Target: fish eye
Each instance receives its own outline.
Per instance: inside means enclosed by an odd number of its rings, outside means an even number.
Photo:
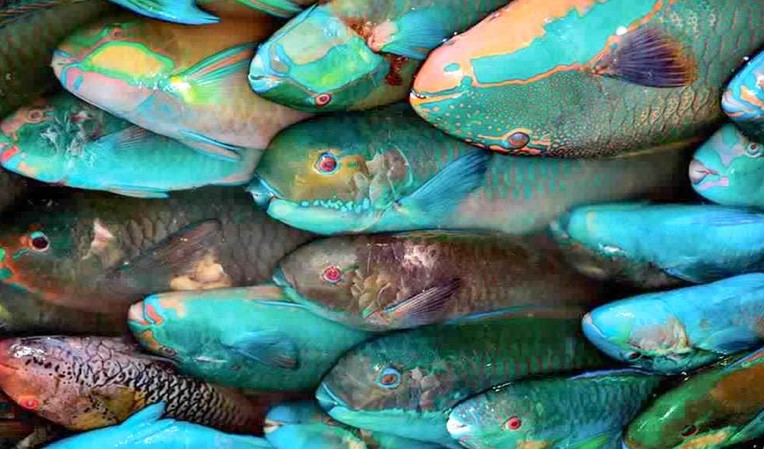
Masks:
[[[634,361],[638,360],[643,357],[642,356],[639,352],[633,351],[625,354],[625,358],[629,361]]]
[[[39,123],[44,117],[44,112],[41,110],[37,109],[33,109],[28,112],[27,117],[28,120],[33,123]]]
[[[171,357],[177,355],[177,351],[174,350],[174,349],[166,347],[162,347],[161,349],[164,354]]]
[[[119,39],[119,38],[123,37],[124,33],[122,27],[118,26],[114,26],[110,31],[110,34],[109,32],[111,38]]]
[[[504,429],[513,431],[516,430],[520,429],[522,425],[522,421],[517,416],[513,416],[506,421],[503,426]]]
[[[340,282],[342,278],[342,272],[340,268],[336,266],[330,266],[325,269],[322,274],[322,279],[327,282],[331,284],[336,284]]]
[[[338,162],[336,158],[332,153],[327,152],[320,155],[316,164],[316,167],[319,172],[328,174],[332,173],[336,170],[338,166]]]
[[[530,139],[529,135],[523,132],[515,132],[509,136],[507,141],[510,147],[514,149],[520,149],[525,147],[529,143]]]
[[[331,102],[333,98],[332,99],[332,95],[327,93],[317,95],[314,99],[315,105],[319,107],[321,107],[325,106]]]
[[[698,433],[698,429],[694,424],[693,426],[692,424],[687,426],[682,430],[681,435],[683,438],[687,438],[695,435]]]
[[[745,151],[748,156],[755,157],[761,156],[762,148],[761,150],[761,145],[757,143],[751,143],[745,147]]]
[[[395,389],[400,385],[401,381],[401,374],[396,368],[392,367],[386,367],[380,374],[377,380],[377,384],[382,387],[388,389]]]
[[[32,250],[38,252],[44,252],[48,250],[50,246],[50,242],[47,236],[41,232],[37,231],[29,234],[29,244]]]
[[[40,404],[38,400],[34,398],[24,398],[19,401],[19,404],[22,408],[33,411],[38,409]]]

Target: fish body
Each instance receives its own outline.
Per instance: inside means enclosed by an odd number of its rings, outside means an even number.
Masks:
[[[46,449],[117,449],[126,447],[152,449],[184,449],[207,448],[245,449],[268,449],[273,447],[262,438],[249,436],[228,434],[209,428],[188,422],[162,418],[165,410],[165,402],[160,402],[142,409],[119,424],[91,431],[64,439],[47,446]]]
[[[50,67],[51,55],[60,41],[80,27],[98,17],[116,9],[99,0],[5,0],[0,5],[0,42],[4,43],[0,56],[0,119],[54,87],[57,82]]]
[[[67,93],[61,93],[49,98],[40,99],[18,110],[0,123],[0,162],[6,169],[40,181],[78,188],[109,191],[120,194],[139,197],[166,198],[168,191],[188,189],[208,185],[240,185],[249,181],[260,156],[260,150],[250,150],[242,153],[242,160],[237,162],[211,158],[173,139],[153,133],[109,114]]]
[[[519,449],[531,447],[548,448],[572,448],[585,447],[614,449],[621,448],[621,435],[624,428],[644,407],[661,380],[660,376],[634,370],[612,370],[587,373],[570,377],[556,377],[534,380],[522,380],[488,390],[461,403],[451,411],[448,426],[451,436],[465,447],[473,449]]]
[[[304,304],[321,315],[352,326],[379,331],[414,327],[499,310],[515,309],[519,313],[530,313],[535,309],[553,309],[576,310],[588,309],[600,296],[599,285],[569,267],[560,254],[546,251],[522,238],[511,238],[477,234],[435,231],[399,234],[342,236],[311,242],[284,258],[280,263],[274,281],[284,285],[285,291],[294,301]]]
[[[764,215],[755,211],[710,205],[668,204],[618,203],[578,207],[552,224],[551,231],[578,270],[600,279],[612,279],[647,288],[660,288],[712,282],[737,275],[764,270]]]
[[[574,206],[670,192],[676,189],[678,176],[686,169],[689,158],[681,149],[661,150],[637,156],[603,160],[558,160],[495,155],[449,137],[421,120],[405,105],[395,105],[380,110],[326,116],[290,127],[278,136],[260,160],[250,191],[271,216],[292,226],[321,234],[366,233],[436,229],[449,230],[497,231],[512,234],[525,234],[543,230],[553,218]]]
[[[315,401],[301,401],[279,404],[271,409],[266,416],[265,429],[265,436],[275,449],[432,449],[440,449],[440,445],[403,438],[393,435],[367,431],[344,425],[325,414]]]
[[[370,334],[352,329],[316,316],[303,306],[291,302],[278,287],[270,285],[213,290],[206,292],[177,292],[154,295],[132,306],[128,315],[130,328],[139,342],[150,351],[174,360],[182,372],[217,384],[253,390],[314,390],[318,385],[322,377],[348,349],[370,338]]]
[[[756,142],[764,144],[764,81],[764,50],[748,62],[735,76],[729,83],[722,99],[722,108],[729,117],[742,131],[747,137]]]
[[[719,99],[730,78],[764,43],[764,32],[759,19],[764,13],[764,2],[727,0],[567,0],[551,2],[544,0],[519,0],[506,5],[463,34],[456,36],[431,53],[415,79],[410,100],[419,114],[441,130],[485,148],[506,153],[558,157],[598,157],[637,151],[672,142],[709,135],[725,120]]]
[[[606,304],[595,309],[583,318],[583,330],[589,340],[604,352],[615,359],[649,370],[671,374],[689,371],[741,351],[754,349],[762,344],[764,315],[764,274],[753,273],[738,276],[708,284],[655,293],[649,293]]]
[[[45,198],[11,214],[0,229],[1,281],[42,300],[77,309],[123,316],[132,303],[158,291],[209,289],[253,284],[269,280],[278,260],[310,238],[309,234],[292,229],[271,219],[253,207],[246,193],[236,188],[207,188],[175,194],[166,200],[126,198],[116,201],[113,195],[97,192],[83,192],[61,198]]]
[[[429,51],[454,34],[476,23],[496,8],[504,4],[507,0],[484,0],[469,2],[462,0],[331,0],[319,2],[290,21],[261,46],[251,64],[249,79],[253,90],[268,99],[303,111],[320,112],[366,109],[405,100],[417,70]]]
[[[311,4],[315,0],[176,0],[109,0],[144,16],[176,23],[194,25],[202,25],[216,23],[220,21],[219,17],[240,19],[245,18],[251,18],[263,12],[279,17],[290,17],[301,11],[303,6]]]
[[[306,117],[306,113],[295,111],[260,98],[252,93],[247,82],[247,66],[253,56],[256,43],[269,34],[272,26],[267,20],[249,21],[230,20],[219,24],[193,27],[140,18],[118,16],[103,19],[72,35],[59,46],[53,57],[52,65],[63,86],[77,96],[113,114],[150,131],[176,139],[209,156],[238,161],[245,151],[265,148],[273,136],[283,128]]]
[[[725,447],[746,442],[764,435],[762,420],[764,409],[764,398],[760,386],[764,377],[764,350],[760,349],[750,354],[735,357],[699,374],[694,375],[674,389],[663,394],[654,401],[629,425],[624,437],[624,449],[708,449]]]
[[[449,410],[458,403],[493,386],[528,376],[573,370],[602,368],[606,361],[582,336],[577,320],[551,317],[510,317],[496,316],[493,320],[429,326],[387,335],[358,346],[346,354],[326,376],[316,394],[318,401],[331,417],[346,424],[368,430],[386,432],[417,440],[433,442],[453,447],[458,445],[448,434],[446,426]]]
[[[167,417],[206,426],[233,433],[255,433],[262,418],[246,398],[235,391],[215,386],[177,374],[170,362],[141,354],[138,346],[118,338],[80,337],[31,337],[6,339],[0,342],[0,386],[11,399],[22,407],[71,430],[82,431],[118,424],[146,406],[165,401]]]

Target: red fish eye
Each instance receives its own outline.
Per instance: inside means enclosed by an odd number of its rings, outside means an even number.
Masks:
[[[506,421],[505,425],[504,425],[507,430],[516,430],[520,429],[522,425],[522,421],[517,417],[513,416]]]
[[[337,161],[335,157],[330,153],[325,153],[320,156],[317,165],[317,167],[320,172],[326,173],[330,173],[336,170],[337,166]]]
[[[638,360],[641,356],[641,354],[637,352],[631,352],[627,355],[627,359],[631,361],[633,361]]]
[[[34,232],[30,237],[29,241],[32,249],[35,251],[40,252],[44,251],[48,249],[50,245],[49,239],[43,233],[39,232]]]
[[[520,132],[516,132],[509,136],[508,140],[508,144],[513,148],[518,149],[525,147],[530,141],[530,137],[526,133]]]
[[[342,273],[339,267],[333,266],[325,269],[322,276],[324,280],[330,283],[335,284],[340,281],[342,277]]]
[[[28,114],[28,119],[33,122],[36,122],[42,119],[44,115],[42,111],[35,109],[36,110],[31,110]]]
[[[20,406],[25,409],[30,410],[37,410],[39,407],[39,403],[36,399],[32,398],[25,398],[27,399],[22,399],[19,403]]]
[[[397,382],[399,377],[394,374],[386,374],[380,379],[380,383],[384,385],[391,385]]]
[[[683,429],[681,433],[681,436],[685,438],[690,437],[698,433],[698,428],[694,425],[689,425]]]
[[[171,356],[173,356],[177,354],[177,353],[174,349],[166,347],[163,347],[162,349],[165,354]]]
[[[320,94],[316,96],[314,101],[315,101],[316,106],[322,107],[328,104],[332,101],[332,95],[327,93],[323,93],[325,94]]]
[[[120,38],[123,36],[123,32],[122,28],[118,27],[116,27],[112,29],[110,34],[112,38]]]

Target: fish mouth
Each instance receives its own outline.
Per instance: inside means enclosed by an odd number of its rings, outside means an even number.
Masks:
[[[270,433],[274,432],[281,428],[284,424],[284,423],[268,419],[266,419],[264,423],[263,431],[266,435]]]
[[[271,202],[272,201],[279,198],[279,196],[274,188],[262,178],[255,176],[246,189],[252,196],[256,204],[263,209],[268,210]]]
[[[334,412],[345,410],[349,410],[349,408],[345,402],[334,393],[328,385],[324,381],[317,390],[315,397],[319,404],[327,413],[331,414]]]
[[[694,185],[700,184],[707,176],[712,175],[718,175],[718,172],[707,167],[707,166],[697,159],[693,159],[689,165],[689,177],[691,181]]]
[[[156,308],[152,296],[143,301],[133,304],[128,311],[128,320],[131,324],[147,327],[163,324],[164,318],[159,314]]]
[[[450,417],[447,422],[446,428],[450,435],[454,438],[460,440],[468,436],[471,430],[471,426],[462,422],[456,418]]]
[[[275,284],[283,289],[293,288],[292,284],[287,278],[282,268],[279,265],[274,271],[272,279]]]

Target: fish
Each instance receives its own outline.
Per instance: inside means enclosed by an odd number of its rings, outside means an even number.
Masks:
[[[275,449],[427,449],[440,449],[440,445],[403,438],[393,435],[367,431],[347,426],[333,419],[324,413],[315,401],[296,401],[279,404],[270,409],[266,417],[265,426],[265,438],[272,444]]]
[[[166,402],[162,401],[148,406],[135,413],[119,424],[76,435],[47,446],[46,449],[87,449],[91,448],[108,449],[118,449],[126,447],[139,447],[149,449],[188,449],[193,447],[206,448],[251,449],[274,449],[264,438],[249,436],[227,434],[213,429],[188,422],[165,418]]]
[[[504,5],[507,0],[484,0],[473,2],[462,0],[393,0],[382,2],[374,0],[327,0],[305,10],[281,28],[260,47],[252,61],[249,73],[249,82],[255,92],[270,100],[300,110],[318,113],[324,112],[367,109],[406,100],[416,72],[429,52],[455,33],[467,29],[498,7]]]
[[[324,375],[345,352],[357,344],[369,339],[371,335],[316,316],[303,306],[291,302],[275,284],[249,287],[211,290],[204,292],[176,292],[153,295],[132,306],[128,313],[129,326],[138,342],[151,352],[174,361],[181,372],[220,385],[261,391],[266,390],[289,391],[315,390]]]
[[[108,0],[139,14],[152,18],[180,24],[199,25],[211,24],[220,22],[220,16],[227,18],[251,18],[261,11],[277,17],[288,18],[302,11],[303,7],[311,4],[316,0],[158,0]]]
[[[764,435],[762,420],[764,409],[764,398],[759,387],[764,377],[764,347],[751,353],[735,356],[711,368],[693,376],[675,388],[661,395],[654,401],[635,419],[630,424],[625,433],[623,449],[712,449],[743,443]]]
[[[484,231],[520,235],[542,232],[553,219],[574,206],[641,197],[673,199],[691,158],[685,148],[660,149],[640,155],[604,160],[561,160],[505,156],[487,152],[446,135],[424,122],[404,103],[376,110],[329,115],[294,125],[277,136],[261,159],[248,189],[256,202],[271,216],[292,226],[322,235],[411,231],[432,229]]]
[[[12,212],[0,226],[0,281],[39,299],[70,308],[124,317],[130,305],[155,292],[183,290],[200,290],[247,285],[268,281],[281,258],[312,238],[311,234],[292,229],[272,219],[252,206],[250,198],[242,188],[210,187],[177,193],[165,200],[131,198],[125,197],[116,202],[113,194],[83,190],[75,195],[52,193]]]
[[[705,204],[659,204],[643,202],[620,202],[579,207],[564,215],[550,225],[550,231],[571,264],[584,273],[596,279],[613,281],[643,289],[665,289],[712,282],[742,274],[764,271],[764,247],[764,214],[757,211]]]
[[[7,170],[48,183],[76,188],[107,191],[123,195],[144,198],[167,198],[169,191],[190,189],[207,185],[241,185],[249,182],[262,152],[255,150],[244,152],[239,162],[210,158],[173,139],[153,133],[109,114],[67,93],[60,93],[54,96],[40,99],[20,109],[0,123],[0,163]]]
[[[37,337],[10,338],[0,341],[0,387],[18,405],[52,422],[74,431],[85,431],[119,424],[147,406],[164,401],[168,418],[186,421],[231,433],[255,433],[262,425],[264,418],[244,396],[234,390],[216,386],[176,373],[173,364],[163,359],[142,354],[139,346],[120,337],[93,337],[41,336]]]
[[[3,169],[0,169],[0,212],[1,212],[22,198],[29,188],[29,184],[26,179],[13,173]]]
[[[688,139],[705,140],[726,120],[719,100],[731,75],[764,45],[764,32],[759,19],[764,13],[764,3],[729,0],[560,0],[517,0],[494,12],[469,30],[449,40],[431,53],[415,79],[409,99],[417,113],[440,130],[489,150],[502,153],[563,158],[593,158],[633,152]]]
[[[63,87],[78,97],[142,128],[177,140],[211,157],[234,161],[242,161],[244,152],[264,149],[275,134],[285,127],[307,117],[306,113],[293,110],[260,98],[250,90],[247,80],[247,67],[254,54],[254,46],[269,34],[273,26],[267,18],[255,21],[231,20],[216,24],[193,27],[131,16],[110,16],[78,31],[62,42],[53,54],[52,66]]]
[[[764,50],[753,57],[748,62],[729,82],[722,98],[722,109],[733,123],[738,126],[743,134],[750,139],[760,144],[764,144],[764,82]]]
[[[577,272],[565,262],[561,254],[547,251],[523,238],[511,238],[487,234],[435,231],[409,233],[342,236],[313,241],[301,247],[281,260],[273,278],[293,301],[305,305],[318,314],[351,326],[373,331],[383,331],[409,328],[502,310],[530,313],[537,309],[589,310],[602,296],[601,285]]]
[[[497,387],[470,398],[456,406],[450,413],[447,427],[452,437],[465,447],[473,449],[571,448],[583,448],[620,449],[622,431],[640,412],[647,404],[661,383],[661,376],[632,369],[622,369],[591,372],[569,376],[557,376],[541,379],[521,380]]]
[[[5,0],[0,3],[0,42],[4,43],[0,59],[0,119],[32,100],[56,87],[56,79],[49,65],[51,55],[61,40],[82,26],[101,16],[112,12],[116,9],[107,3],[99,0]]]
[[[690,371],[712,363],[732,354],[755,349],[763,343],[764,331],[764,273],[750,273],[710,283],[662,292],[647,293],[599,306],[585,316],[581,322],[586,337],[601,350],[613,358],[637,367],[667,374],[677,374]]]
[[[446,427],[449,410],[458,403],[491,387],[524,377],[579,370],[602,369],[609,363],[582,335],[578,320],[555,316],[512,317],[497,313],[493,319],[428,326],[386,335],[362,344],[347,353],[326,376],[315,394],[318,402],[331,417],[345,424],[373,431],[387,432],[411,439],[433,442],[449,447],[459,446],[450,436]]]

